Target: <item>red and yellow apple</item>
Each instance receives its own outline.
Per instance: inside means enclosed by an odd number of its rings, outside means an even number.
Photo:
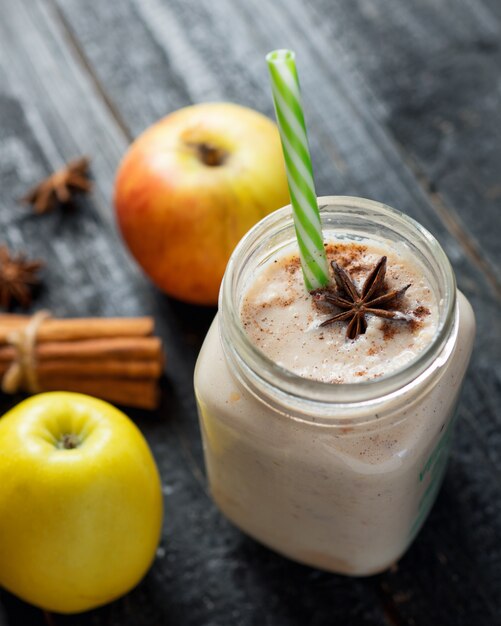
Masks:
[[[106,603],[125,593],[138,583],[151,565],[159,541],[162,519],[162,496],[159,475],[149,447],[137,427],[121,412],[107,403],[84,395],[64,392],[55,392],[37,395],[19,404],[0,419],[0,585],[27,601],[46,610],[67,613],[83,611]]]
[[[119,168],[115,184],[115,204],[117,220],[124,239],[133,256],[156,285],[170,295],[187,302],[209,305],[216,304],[220,284],[229,256],[241,237],[262,217],[288,203],[289,197],[279,135],[276,125],[265,116],[248,108],[228,103],[210,103],[191,106],[172,113],[149,128],[130,147]]]

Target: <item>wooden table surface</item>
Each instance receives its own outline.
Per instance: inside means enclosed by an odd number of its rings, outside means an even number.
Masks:
[[[0,625],[240,626],[331,625],[501,625],[501,341],[500,322],[501,282],[501,3],[497,0],[309,0],[245,0],[0,0],[0,241],[48,260],[43,285],[35,304],[62,316],[152,314],[166,345],[168,362],[161,409],[157,413],[131,412],[150,443],[162,474],[166,508],[164,530],[154,565],[144,581],[126,597],[91,613],[72,617],[45,614],[0,591]],[[185,306],[161,295],[143,278],[123,248],[114,225],[111,201],[114,171],[129,142],[156,119],[180,107],[199,101],[231,100],[273,115],[264,54],[276,47],[291,47],[297,52],[319,195],[356,195],[384,201],[416,218],[438,238],[453,263],[458,283],[476,309],[478,338],[460,406],[456,440],[444,485],[428,522],[407,554],[392,571],[366,579],[348,579],[294,564],[245,537],[221,516],[208,497],[192,384],[194,361],[215,310]],[[75,212],[35,217],[16,201],[30,186],[68,160],[82,154],[91,155],[95,189],[90,197],[79,200]],[[1,398],[2,411],[17,403],[19,398]]]

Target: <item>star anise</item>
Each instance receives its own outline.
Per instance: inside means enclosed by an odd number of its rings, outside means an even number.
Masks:
[[[10,254],[9,249],[5,246],[0,246],[0,306],[8,311],[13,301],[17,301],[21,306],[25,307],[29,306],[31,299],[31,286],[38,284],[39,280],[36,274],[40,268],[44,265],[42,261],[38,260],[28,260],[24,254],[20,254],[16,256]]]
[[[317,299],[322,300],[342,310],[319,326],[325,326],[340,321],[349,321],[346,334],[349,339],[354,339],[360,334],[365,334],[367,327],[366,314],[372,314],[387,319],[407,319],[401,311],[387,309],[386,307],[400,298],[410,286],[409,284],[400,289],[388,290],[385,286],[385,281],[387,257],[383,256],[374,267],[367,277],[360,292],[347,272],[334,261],[331,262],[337,287],[337,293],[327,289],[316,290],[313,294]]]
[[[69,204],[76,192],[81,192],[86,193],[91,189],[92,184],[88,174],[89,168],[89,159],[85,156],[68,163],[64,168],[52,174],[33,188],[22,200],[27,203],[32,204],[35,214],[44,214],[54,209],[57,203],[62,205]]]

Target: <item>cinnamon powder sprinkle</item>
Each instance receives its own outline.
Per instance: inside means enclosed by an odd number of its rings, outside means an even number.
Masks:
[[[332,279],[322,299],[312,298],[304,289],[300,258],[296,253],[272,259],[270,264],[250,280],[252,285],[243,300],[240,311],[241,319],[250,337],[268,357],[301,376],[335,384],[375,379],[394,369],[394,361],[400,366],[400,347],[405,355],[416,351],[422,343],[421,332],[426,341],[434,326],[435,311],[426,307],[435,300],[430,288],[405,257],[393,254],[388,256],[389,266],[387,275],[380,277],[379,289],[390,292],[404,282],[414,283],[416,288],[400,294],[399,314],[387,320],[385,315],[367,315],[368,332],[358,342],[345,339],[346,331],[343,324],[332,324],[326,333],[321,326],[332,312],[332,304],[326,300],[337,296],[345,298],[346,295]],[[374,265],[379,255],[385,251],[382,245],[368,246],[358,242],[341,241],[324,245],[328,261],[334,260],[339,268],[351,276],[355,290],[361,293]],[[381,309],[389,315],[393,310]]]
[[[413,313],[415,317],[422,318],[426,316],[431,314],[431,312],[429,308],[422,305],[421,305],[414,309]]]
[[[383,333],[383,339],[386,341],[390,341],[396,335],[398,331],[398,327],[395,325],[391,324],[386,321],[384,321],[381,327],[381,329]]]

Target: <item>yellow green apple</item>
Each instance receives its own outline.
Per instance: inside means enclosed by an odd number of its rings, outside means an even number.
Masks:
[[[79,612],[104,604],[125,593],[137,584],[151,565],[159,539],[162,521],[162,496],[159,475],[149,447],[137,427],[121,412],[107,403],[81,394],[62,392],[54,392],[34,396],[16,406],[0,419],[0,585],[26,601],[47,610],[64,613]]]
[[[160,289],[177,298],[192,303],[210,305],[216,303],[220,284],[229,256],[242,236],[261,218],[289,202],[289,197],[279,135],[276,125],[267,117],[251,109],[230,103],[209,103],[191,106],[174,112],[147,129],[131,146],[120,165],[115,182],[115,206],[118,223],[128,248],[146,273]]]

